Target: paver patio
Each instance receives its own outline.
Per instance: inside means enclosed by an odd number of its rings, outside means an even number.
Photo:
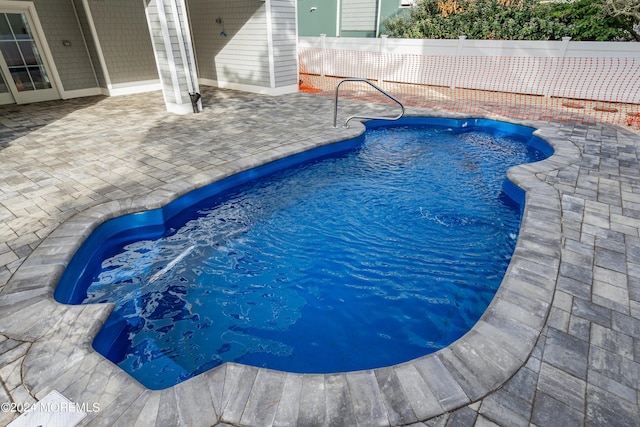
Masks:
[[[333,100],[304,93],[274,97],[207,88],[202,95],[206,110],[196,115],[177,116],[166,112],[160,92],[108,98],[98,97],[0,108],[0,403],[32,404],[55,389],[76,403],[99,403],[100,411],[88,413],[82,425],[363,425],[640,426],[640,136],[626,129],[602,124],[521,122],[540,129],[540,134],[557,149],[551,160],[514,169],[511,178],[528,189],[527,214],[508,277],[485,317],[461,342],[420,361],[381,370],[323,376],[284,374],[231,363],[167,390],[149,391],[91,349],[91,338],[111,311],[108,305],[66,306],[52,300],[52,289],[74,250],[93,227],[116,214],[158,207],[182,194],[233,173],[305,149],[358,135],[363,129],[357,124],[348,129],[331,129]],[[341,117],[363,111],[385,114],[390,106],[341,100]],[[0,425],[8,424],[20,414],[0,411]],[[410,114],[441,115],[437,110],[409,109]],[[490,104],[475,116],[494,117]]]

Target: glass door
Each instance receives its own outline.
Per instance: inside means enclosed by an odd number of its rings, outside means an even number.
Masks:
[[[50,80],[45,61],[40,52],[39,43],[33,33],[28,14],[17,12],[4,12],[0,9],[0,67],[4,85],[16,103],[18,104],[56,99],[59,99],[59,94]],[[2,84],[0,84],[0,104],[2,101]]]

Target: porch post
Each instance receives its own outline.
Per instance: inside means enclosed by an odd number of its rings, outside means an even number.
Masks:
[[[184,0],[145,0],[146,6],[146,14],[157,66],[167,110],[174,113],[183,114],[191,112],[199,112],[202,108],[200,93],[192,43],[186,8]]]

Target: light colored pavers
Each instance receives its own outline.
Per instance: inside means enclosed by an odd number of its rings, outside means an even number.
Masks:
[[[394,367],[332,375],[289,374],[229,363],[163,391],[147,390],[91,348],[91,340],[111,311],[110,305],[66,306],[52,300],[54,286],[79,244],[99,224],[117,215],[160,207],[184,193],[250,167],[317,146],[358,135],[363,129],[356,123],[349,129],[331,129],[332,100],[305,94],[271,97],[208,89],[204,91],[205,110],[199,115],[176,116],[165,112],[160,93],[111,98],[92,98],[0,108],[0,219],[0,399],[31,404],[55,389],[77,403],[98,403],[100,411],[88,413],[84,425],[299,425],[384,426],[407,425],[640,425],[640,233],[640,137],[623,129],[595,124],[527,122],[557,150],[552,158],[509,170],[510,179],[527,190],[527,205],[517,248],[499,292],[482,319],[465,337],[440,352]],[[341,111],[384,114],[390,106],[344,101]],[[411,110],[411,114],[440,115],[439,111]],[[8,422],[18,414],[3,413],[0,422]],[[489,104],[482,114],[491,117]]]

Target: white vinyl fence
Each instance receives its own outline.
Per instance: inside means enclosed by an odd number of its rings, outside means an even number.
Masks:
[[[574,42],[567,38],[560,41],[504,41],[468,40],[463,37],[457,40],[370,38],[339,38],[322,36],[318,37],[300,37],[298,47],[302,73],[325,76],[365,78],[380,82],[391,82],[525,94],[635,104],[640,104],[640,42]]]

